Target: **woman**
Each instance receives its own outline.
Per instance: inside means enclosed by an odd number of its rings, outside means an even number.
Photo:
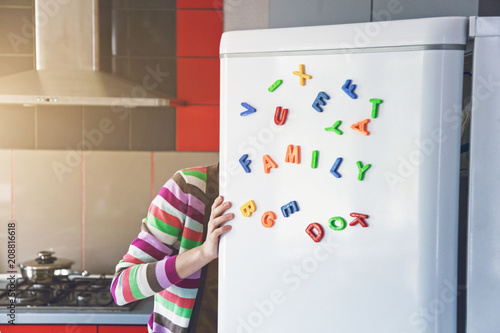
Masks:
[[[127,253],[117,266],[111,289],[115,302],[120,305],[154,295],[154,309],[148,324],[149,332],[189,332],[208,333],[217,331],[217,265],[219,237],[230,230],[231,226],[222,224],[234,218],[234,214],[224,212],[231,207],[230,202],[224,202],[222,197],[218,196],[218,165],[179,170],[162,188],[149,207],[147,218],[144,219],[138,236],[131,244]]]

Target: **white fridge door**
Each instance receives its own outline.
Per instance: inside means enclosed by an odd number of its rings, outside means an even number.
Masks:
[[[328,332],[349,333],[372,332],[456,332],[456,274],[461,88],[467,20],[463,18],[434,18],[429,19],[315,27],[231,32],[223,34],[221,45],[221,110],[220,191],[232,204],[236,218],[230,222],[234,229],[221,239],[219,270],[219,333],[284,332]]]
[[[498,166],[500,159],[498,152],[500,145],[500,69],[499,65],[500,53],[500,17],[480,17],[471,19],[471,34],[474,38],[473,86],[470,149],[469,218],[467,295],[467,333],[500,332],[500,320],[498,316],[500,308],[500,208],[499,202],[500,194],[500,170]]]

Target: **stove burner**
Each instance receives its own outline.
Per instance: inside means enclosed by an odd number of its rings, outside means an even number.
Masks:
[[[97,303],[103,306],[107,306],[114,303],[113,297],[112,297],[111,293],[107,292],[103,292],[101,289],[96,295],[96,299]]]
[[[52,298],[52,294],[53,290],[49,285],[39,284],[31,284],[30,288],[24,289],[20,289],[15,298],[16,304],[21,305],[42,305],[48,302]]]
[[[36,292],[32,291],[27,291],[15,297],[15,300],[16,304],[22,305],[25,304],[32,304],[36,303],[37,299],[37,295]]]
[[[63,278],[54,279],[53,284],[48,284],[32,283],[23,279],[16,279],[16,305],[19,309],[28,308],[31,310],[46,309],[60,309],[77,308],[81,310],[86,309],[94,311],[129,311],[134,307],[135,302],[120,307],[115,304],[110,291],[111,279],[104,276],[98,277],[79,277],[75,278]],[[0,289],[0,306],[9,305],[10,301],[7,289]]]
[[[92,299],[92,295],[89,293],[84,293],[77,295],[77,303],[80,305],[86,304]]]
[[[90,288],[95,290],[96,289],[103,289],[104,286],[102,285],[97,284],[93,284],[89,286],[91,287]]]

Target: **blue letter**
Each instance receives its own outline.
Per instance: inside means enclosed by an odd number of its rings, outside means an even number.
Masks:
[[[299,208],[296,201],[291,201],[291,202],[281,207],[281,209],[282,213],[285,218],[294,213],[300,210],[299,209]]]
[[[249,167],[248,167],[251,162],[251,160],[245,160],[248,158],[248,154],[244,154],[239,160],[240,163],[244,169],[246,173],[250,173],[251,171]]]
[[[327,94],[323,92],[319,92],[312,106],[315,110],[319,112],[323,112],[321,106],[325,106],[326,104],[326,102],[324,100],[324,99],[329,100],[330,98]]]

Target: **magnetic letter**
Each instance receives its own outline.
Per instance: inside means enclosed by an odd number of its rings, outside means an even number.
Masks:
[[[319,151],[317,150],[313,150],[312,155],[311,168],[313,168],[313,169],[317,168],[318,160]]]
[[[246,107],[246,111],[240,113],[241,116],[246,116],[252,113],[255,113],[256,111],[256,109],[248,104],[244,102],[242,102],[241,104],[245,109]]]
[[[268,89],[269,92],[273,92],[276,89],[281,85],[283,81],[280,79],[279,79],[275,81]]]
[[[300,210],[299,209],[299,208],[296,201],[291,201],[291,202],[281,207],[281,209],[282,213],[285,218],[294,213]]]
[[[290,163],[300,164],[300,146],[288,145],[285,160],[285,162]]]
[[[325,128],[325,131],[332,131],[338,135],[342,135],[343,133],[342,131],[337,128],[340,126],[341,122],[342,121],[338,120],[330,127]]]
[[[357,99],[357,95],[354,92],[356,85],[355,84],[351,84],[352,82],[352,80],[348,79],[344,84],[342,87],[342,89],[347,95],[353,99]]]
[[[363,120],[358,122],[352,125],[351,124],[351,129],[358,131],[362,134],[366,136],[370,135],[370,131],[369,133],[366,128],[368,123],[371,121],[369,119],[365,119]]]
[[[317,223],[313,223],[309,224],[305,231],[313,240],[315,242],[319,242],[323,237],[323,233],[324,235],[323,229],[321,225]],[[313,231],[316,230],[316,232]]]
[[[363,214],[355,213],[351,213],[350,216],[356,218],[348,225],[353,226],[359,223],[364,228],[368,227],[368,225],[364,219],[366,219],[370,216]]]
[[[256,208],[255,204],[253,200],[251,200],[247,202],[247,203],[240,207],[240,210],[244,217],[249,217],[251,216],[254,211],[255,213]]]
[[[358,176],[358,180],[362,181],[364,179],[364,175],[367,170],[371,167],[371,164],[366,164],[364,167],[361,161],[357,161],[356,163],[359,171]]]
[[[306,82],[306,79],[311,79],[312,77],[312,76],[305,73],[305,66],[304,64],[300,64],[299,67],[299,71],[293,71],[293,74],[299,76],[300,78],[300,84],[301,86],[305,86]]]
[[[378,106],[384,101],[380,99],[378,99],[373,98],[369,100],[372,104],[372,112],[371,114],[372,118],[377,118],[378,114]]]
[[[244,169],[246,173],[250,173],[251,171],[249,167],[249,165],[251,162],[251,160],[247,160],[248,156],[248,154],[244,154],[239,160],[240,163]]]
[[[270,173],[270,169],[272,168],[276,168],[278,167],[276,163],[273,161],[269,155],[264,155],[263,157],[264,169],[265,173]]]
[[[337,170],[342,162],[344,158],[338,157],[332,167],[330,171],[331,174],[337,178],[341,178],[342,177],[341,174],[339,174]]]
[[[274,119],[275,123],[280,126],[284,124],[285,123],[287,119],[288,109],[282,109],[279,105],[276,109]]]
[[[324,100],[324,99],[329,100],[330,98],[327,94],[323,92],[319,92],[312,106],[317,112],[323,112],[323,109],[320,107],[326,105],[326,103]]]
[[[274,225],[276,217],[275,213],[271,211],[266,211],[262,216],[261,221],[262,225],[266,228],[270,228]]]
[[[338,217],[333,217],[329,220],[329,224],[330,228],[336,231],[340,231],[345,229],[347,225],[345,220],[341,217],[337,216]],[[336,224],[337,221],[341,224],[339,225]]]

